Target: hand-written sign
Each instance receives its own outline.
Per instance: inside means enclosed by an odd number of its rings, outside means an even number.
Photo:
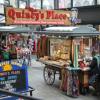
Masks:
[[[56,25],[71,25],[71,23],[69,19],[70,17],[70,13],[69,11],[53,10],[42,10],[30,8],[23,9],[19,8],[7,7],[6,10],[6,24],[31,24],[40,25],[44,24],[42,25],[48,25],[46,24],[51,25],[49,24]]]
[[[19,91],[27,89],[26,88],[26,82],[25,71],[23,70],[14,70],[16,71],[13,70],[11,71],[6,71],[8,72],[4,71],[6,72],[0,72],[0,88],[6,89],[10,91]]]

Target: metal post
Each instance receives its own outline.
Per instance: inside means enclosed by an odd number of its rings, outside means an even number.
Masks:
[[[54,9],[59,9],[59,0],[54,0]]]
[[[73,0],[71,0],[71,8],[73,8]]]
[[[41,0],[41,9],[43,9],[43,0]]]
[[[94,0],[94,5],[97,5],[97,0]]]
[[[21,98],[28,100],[42,100],[40,99],[29,96],[24,95],[19,93],[13,92],[9,92],[11,91],[5,90],[0,88],[0,93],[4,94],[5,95],[13,96]],[[1,97],[0,96],[0,98],[1,98]]]
[[[30,96],[32,96],[33,95],[31,90],[30,92]]]

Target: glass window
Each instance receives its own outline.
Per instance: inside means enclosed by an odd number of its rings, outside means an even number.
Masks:
[[[0,0],[0,4],[4,4],[4,0]]]
[[[97,0],[97,4],[99,4],[100,6],[100,0]]]
[[[17,1],[17,0],[10,0],[10,5],[16,8],[17,6],[18,8]]]
[[[7,5],[11,4],[10,3],[10,0],[4,0],[4,4]]]
[[[11,3],[9,1],[11,0],[0,0],[0,5],[3,5],[1,4],[5,5],[9,5]]]
[[[4,14],[4,5],[1,5],[0,3],[0,14]]]
[[[54,9],[54,0],[43,0],[43,9]]]
[[[38,9],[41,9],[41,0],[30,0],[30,7]]]
[[[4,5],[4,0],[0,0],[0,14],[4,14],[4,6],[3,3]]]
[[[25,1],[19,1],[19,8],[25,8],[27,4],[27,2]]]
[[[59,8],[70,8],[71,6],[71,0],[59,0]]]
[[[94,0],[73,0],[73,7],[85,6],[89,6],[94,5]]]
[[[4,5],[9,5],[9,0],[0,0],[0,14],[4,14]]]

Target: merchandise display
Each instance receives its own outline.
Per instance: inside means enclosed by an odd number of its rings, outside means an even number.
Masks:
[[[17,34],[17,33],[19,30],[12,32],[12,30],[8,30],[13,27],[11,27],[7,26],[9,27],[4,26],[4,27],[0,29],[1,33],[0,31],[0,43],[1,41],[0,48],[0,88],[6,90],[11,91],[9,92],[25,93],[23,92],[27,93],[29,91],[30,93],[29,89],[28,78],[27,68],[30,64],[31,58],[31,53],[32,51],[28,47],[27,45],[28,37],[23,36],[20,31],[20,34]],[[1,99],[5,98],[5,100],[11,100],[16,98],[16,99],[20,97],[9,96],[1,93],[0,96]],[[26,60],[28,60],[27,62],[26,64]]]
[[[29,63],[31,63],[31,58],[32,46],[32,44],[33,46],[32,41],[30,45],[30,42],[28,43],[27,44],[28,38],[29,37],[26,37],[20,34],[21,35],[17,34],[11,33],[8,35],[3,36],[3,32],[1,35],[1,39],[0,40],[1,40],[0,53],[0,61],[2,61],[14,59],[23,59],[23,63],[27,60],[28,60],[28,65],[31,65]],[[28,48],[28,44],[31,46],[31,49],[29,46]],[[6,39],[7,37],[9,39]],[[5,36],[6,38],[4,38]],[[24,42],[25,41],[27,42]]]
[[[41,56],[39,57],[39,61],[45,64],[46,67],[44,69],[44,78],[46,83],[50,85],[52,85],[54,82],[56,73],[59,73],[60,85],[60,89],[67,93],[67,95],[74,97],[78,97],[80,93],[84,94],[88,93],[89,89],[89,72],[91,68],[89,66],[93,58],[93,53],[94,55],[95,49],[93,48],[97,48],[96,51],[96,52],[100,52],[99,51],[98,47],[99,49],[98,38],[95,36],[90,36],[85,36],[87,33],[85,34],[80,32],[80,33],[84,35],[82,37],[79,33],[79,32],[82,28],[83,31],[83,27],[86,29],[87,29],[88,35],[89,35],[90,31],[88,33],[88,29],[87,27],[81,26],[80,28],[79,26],[79,31],[77,27],[77,29],[73,28],[75,31],[75,36],[74,37],[74,32],[69,32],[69,31],[65,33],[65,29],[64,32],[60,30],[61,26],[59,29],[59,31],[55,30],[57,28],[50,27],[52,28],[50,29],[54,29],[54,33],[53,30],[51,31],[53,35],[51,36],[50,30],[49,30],[50,28],[47,28],[48,35],[49,35],[50,32],[50,36],[48,36],[48,39],[49,42],[47,44],[43,44],[45,43],[41,41],[40,46],[39,44],[37,48],[44,49],[42,48],[46,47],[44,50],[48,51],[48,53],[44,53],[42,56],[42,54],[44,51],[39,52]],[[60,36],[58,38],[57,35],[56,34],[60,34]],[[64,36],[69,35],[67,38]],[[97,35],[99,35],[98,31],[97,33],[96,31]],[[41,38],[41,36],[39,39],[40,42]],[[66,30],[68,28],[67,26]],[[55,35],[56,35],[56,36],[52,36]],[[51,78],[54,77],[53,79]],[[94,35],[94,33],[92,34]],[[63,28],[64,30],[64,27]],[[46,38],[46,35],[45,36]],[[45,70],[46,69],[48,70]],[[47,79],[49,80],[46,80]]]
[[[59,58],[57,59],[69,60],[70,58],[71,42],[71,40],[63,39],[57,39],[53,38],[55,39],[50,39],[50,56],[53,56]]]
[[[78,73],[76,69],[75,70],[71,69],[73,70],[68,70],[68,74],[67,85],[67,95],[74,97],[78,97],[79,95],[79,84]]]

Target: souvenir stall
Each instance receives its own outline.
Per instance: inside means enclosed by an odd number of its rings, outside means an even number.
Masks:
[[[23,40],[23,35],[22,37],[21,33],[29,33],[33,31],[26,27],[24,27],[18,26],[20,27],[14,26],[2,26],[4,27],[0,27],[0,43],[1,41],[0,48],[0,88],[6,89],[12,92],[21,92],[26,93],[28,90],[28,92],[33,91],[32,87],[30,90],[28,83],[28,79],[27,66],[29,66],[25,64],[24,61],[26,58],[24,60],[23,56],[30,54],[30,50],[28,48],[24,47]],[[0,94],[0,98],[5,98],[5,97],[7,98],[3,100],[9,99],[9,100],[13,99],[15,100],[15,97],[10,97],[3,95]]]
[[[0,27],[1,37],[0,39],[1,43],[1,52],[4,52],[1,54],[4,54],[4,56],[1,55],[2,58],[1,61],[4,59],[4,60],[7,59],[5,60],[12,59],[17,59],[24,58],[28,59],[31,54],[32,51],[29,47],[29,42],[28,44],[29,39],[28,37],[32,34],[29,34],[26,36],[24,35],[28,32],[29,33],[30,31],[30,29],[25,27],[8,26],[3,26],[5,27]]]
[[[37,33],[37,34],[45,36],[48,40],[45,41],[45,51],[49,52],[42,55],[41,55],[43,52],[42,53],[42,47],[43,49],[44,45],[41,40],[41,37],[39,40],[39,45],[37,46],[37,50],[39,47],[39,50],[37,52],[41,53],[39,58],[39,61],[45,64],[44,72],[44,79],[47,84],[51,85],[54,83],[56,74],[59,74],[59,79],[61,80],[60,89],[61,89],[66,92],[67,92],[67,95],[75,97],[79,96],[81,90],[82,89],[87,89],[89,86],[88,82],[89,80],[89,64],[92,59],[92,56],[94,44],[95,44],[99,41],[99,37],[100,33],[93,28],[94,27],[86,26],[72,26],[68,27],[50,27],[46,28],[42,31],[35,32]],[[97,45],[97,49],[95,50],[99,51],[99,45]],[[81,72],[81,76],[80,74]]]

